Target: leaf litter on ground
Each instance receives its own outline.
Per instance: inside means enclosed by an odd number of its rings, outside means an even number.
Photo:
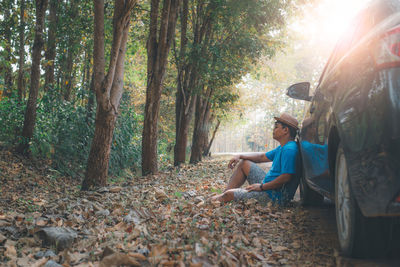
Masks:
[[[53,178],[46,162],[31,162],[3,149],[0,153],[1,196],[0,225],[0,264],[7,266],[215,266],[330,266],[335,264],[334,241],[332,237],[326,238],[318,220],[311,218],[309,213],[296,204],[284,208],[271,205],[263,206],[253,199],[245,202],[223,204],[207,201],[209,196],[222,191],[231,174],[226,165],[226,158],[206,159],[196,165],[184,165],[171,171],[143,177],[130,176],[127,182],[100,188],[94,191],[82,192],[78,189],[80,181],[66,177]]]

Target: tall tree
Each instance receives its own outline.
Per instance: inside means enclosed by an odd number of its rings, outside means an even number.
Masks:
[[[201,160],[202,156],[208,144],[208,134],[210,127],[210,112],[211,104],[229,102],[230,95],[228,89],[244,75],[259,56],[263,50],[269,55],[273,55],[277,46],[274,41],[277,37],[276,36],[284,26],[284,11],[290,7],[289,2],[277,1],[265,1],[247,0],[239,1],[215,1],[216,5],[213,9],[215,13],[209,42],[201,54],[203,58],[205,74],[202,78],[198,88],[204,88],[198,91],[198,96],[196,108],[195,123],[192,142],[190,163],[195,163]],[[270,45],[264,45],[265,41]]]
[[[20,3],[20,15],[19,36],[19,55],[18,70],[17,87],[18,97],[21,102],[22,100],[23,92],[25,91],[24,86],[24,82],[23,78],[24,74],[24,70],[25,50],[25,0],[21,0]]]
[[[4,47],[5,55],[5,61],[6,65],[4,69],[4,77],[5,91],[5,95],[11,95],[12,87],[13,83],[12,74],[12,68],[11,63],[12,51],[11,47],[12,47],[11,41],[12,43],[12,28],[10,27],[12,19],[11,15],[13,3],[15,1],[7,0],[5,2],[4,0],[3,8],[5,8],[4,13],[4,19],[3,24],[4,33],[5,49]]]
[[[150,25],[147,47],[148,56],[147,69],[147,78],[146,99],[144,121],[144,125],[142,137],[142,175],[158,172],[157,153],[158,127],[158,122],[160,106],[160,99],[163,87],[163,83],[169,51],[175,31],[177,16],[180,0],[164,0],[163,3],[160,22],[159,21],[159,8],[160,0],[151,0]]]
[[[50,0],[49,9],[49,25],[47,41],[47,48],[45,54],[46,63],[45,74],[45,83],[44,87],[46,91],[47,90],[54,85],[55,79],[54,73],[55,69],[56,46],[56,38],[57,22],[57,18],[58,0]]]
[[[64,89],[63,95],[65,100],[69,101],[71,96],[71,91],[73,87],[74,77],[73,72],[74,74],[73,66],[76,56],[79,39],[79,35],[76,32],[70,31],[67,34],[67,49],[66,58],[64,66],[64,76],[62,84]],[[67,8],[69,14],[69,18],[71,21],[71,23],[76,23],[79,11],[78,0],[71,0]]]
[[[29,146],[29,142],[33,136],[36,120],[36,106],[39,89],[40,81],[40,69],[41,53],[43,49],[44,42],[42,37],[43,33],[45,14],[46,9],[48,1],[46,0],[35,0],[36,9],[36,13],[35,36],[34,41],[32,49],[32,57],[31,78],[30,85],[29,96],[25,112],[24,124],[23,126],[22,135],[23,139],[21,143],[18,148],[19,152],[23,153],[28,152]]]
[[[103,186],[107,183],[107,178],[110,155],[111,144],[123,89],[124,61],[129,30],[131,12],[138,0],[114,0],[113,30],[113,39],[111,48],[109,65],[107,74],[105,74],[104,15],[104,0],[94,0],[94,42],[93,61],[94,89],[96,93],[97,104],[95,132],[93,138],[89,155],[85,177],[82,184],[82,190],[88,190],[95,186]]]
[[[189,125],[193,114],[194,106],[196,102],[199,79],[203,75],[202,68],[204,65],[204,53],[211,39],[213,18],[215,15],[215,10],[217,6],[216,1],[207,1],[201,0],[191,2],[190,8],[187,0],[183,4],[181,15],[181,46],[179,56],[175,58],[178,71],[176,98],[176,129],[174,153],[174,165],[178,165],[185,162],[187,138],[189,129]],[[188,27],[188,21],[189,9],[191,9],[192,18],[191,23]],[[191,36],[190,41],[187,35]],[[189,35],[188,28],[191,30]]]

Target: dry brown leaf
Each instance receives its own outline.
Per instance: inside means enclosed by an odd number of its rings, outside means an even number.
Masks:
[[[6,249],[4,253],[5,256],[11,258],[9,259],[13,259],[16,258],[17,254],[17,252],[13,243],[12,245],[13,242],[10,242],[10,240],[7,240],[7,241],[4,246]]]
[[[124,265],[137,266],[141,266],[141,264],[132,257],[129,256],[125,254],[119,253],[115,253],[102,258],[104,259],[100,262],[99,267],[107,267]]]
[[[122,189],[122,187],[118,186],[114,187],[113,187],[109,189],[109,192],[113,193],[117,193],[121,191]]]
[[[128,252],[128,255],[135,258],[143,261],[147,259],[143,254],[139,253],[134,253],[130,252],[129,254]]]
[[[36,225],[39,226],[44,226],[48,224],[48,221],[46,220],[40,219],[36,221]]]
[[[165,192],[165,191],[159,188],[155,188],[155,197],[160,200],[163,200],[168,198],[168,196]]]
[[[283,246],[275,246],[277,247],[272,247],[272,250],[275,252],[279,252],[283,251],[288,250],[288,248]]]
[[[3,243],[7,238],[3,235],[0,233],[0,243]]]
[[[149,257],[156,257],[160,256],[165,255],[168,250],[168,249],[165,245],[161,244],[159,244],[154,246],[153,246],[149,254]]]

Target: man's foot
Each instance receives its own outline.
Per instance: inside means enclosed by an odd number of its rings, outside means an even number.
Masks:
[[[221,202],[223,202],[222,198],[223,194],[222,192],[222,194],[218,194],[210,197],[209,199],[208,197],[208,201],[213,202],[218,202],[216,201]]]

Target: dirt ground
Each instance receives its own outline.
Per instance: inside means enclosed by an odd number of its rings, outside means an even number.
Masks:
[[[319,208],[302,208],[296,199],[290,207],[263,206],[255,201],[225,204],[207,202],[208,197],[222,190],[231,173],[226,166],[226,157],[209,158],[196,165],[187,165],[154,175],[143,177],[127,174],[128,179],[121,182],[116,181],[108,186],[84,193],[79,190],[80,181],[61,176],[45,162],[32,162],[3,149],[0,152],[0,266],[7,266],[400,266],[400,262],[395,260],[355,260],[339,256],[335,222],[334,207],[329,201]]]

